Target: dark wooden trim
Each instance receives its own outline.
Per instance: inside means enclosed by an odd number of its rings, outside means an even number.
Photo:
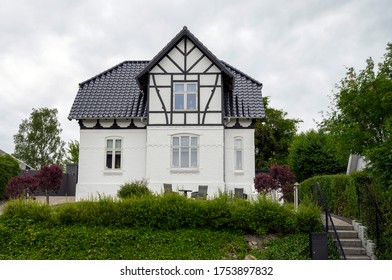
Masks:
[[[164,72],[159,74],[167,74],[167,72],[159,63],[157,64],[158,68],[159,68]],[[151,73],[154,74],[156,73]]]
[[[214,63],[210,63],[212,64],[208,67],[207,68],[203,73],[203,74],[207,74],[208,70],[212,68],[215,64]]]
[[[205,124],[205,119],[207,111],[209,107],[209,105],[213,97],[216,90],[219,79],[219,75],[216,75],[215,84],[215,85],[212,90],[211,93],[211,94],[205,108],[202,121],[202,124]]]
[[[103,128],[100,123],[100,121],[98,118],[96,124],[93,128],[96,129],[102,129]]]
[[[185,70],[180,67],[167,53],[166,57],[182,72],[180,73],[185,73]]]
[[[205,57],[206,57],[203,53],[202,56],[197,60],[196,61],[186,72],[187,73],[189,73],[201,60]]]
[[[80,129],[86,129],[86,127],[83,123],[83,120],[81,119],[79,120],[78,121],[78,122]]]
[[[166,124],[169,124],[169,120],[168,119],[166,107],[160,94],[160,90],[159,90],[157,85],[156,83],[155,76],[153,75],[151,75],[153,80],[154,88],[162,105],[163,113],[165,114]]]

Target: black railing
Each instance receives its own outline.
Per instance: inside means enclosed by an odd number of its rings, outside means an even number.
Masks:
[[[325,213],[325,230],[328,235],[329,231],[329,223],[331,224],[331,228],[333,232],[333,234],[336,240],[336,242],[334,242],[336,249],[340,255],[341,259],[346,260],[346,257],[340,240],[330,212],[326,201],[324,193],[319,183],[318,183],[314,186],[312,186],[312,195],[313,199],[317,199],[317,205],[323,208],[323,209]]]
[[[370,238],[375,239],[376,243],[376,249],[383,251],[385,245],[383,232],[385,228],[385,219],[383,215],[379,205],[377,201],[372,194],[366,183],[356,188],[358,201],[358,218],[368,229],[368,233]]]

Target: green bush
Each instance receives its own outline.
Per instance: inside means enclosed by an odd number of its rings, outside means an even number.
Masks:
[[[3,216],[10,218],[17,217],[34,221],[46,221],[53,224],[66,225],[72,225],[76,224],[94,226],[111,226],[119,228],[146,228],[168,230],[175,230],[185,228],[206,228],[215,230],[228,229],[239,230],[244,232],[264,234],[269,233],[279,233],[284,234],[288,233],[309,232],[321,225],[319,208],[301,207],[298,211],[294,211],[292,205],[281,205],[265,198],[261,198],[255,202],[225,197],[219,197],[209,200],[193,200],[177,194],[167,194],[169,195],[134,197],[117,201],[111,198],[102,198],[97,201],[85,201],[53,207],[36,203],[32,204],[19,201],[10,201],[5,207]]]
[[[8,155],[0,155],[0,200],[4,198],[4,196],[5,188],[8,182],[11,178],[19,175],[21,170],[20,169],[18,161],[13,158],[12,156]]]
[[[143,179],[141,180],[135,180],[131,182],[126,183],[120,186],[120,188],[117,194],[119,198],[126,199],[124,198],[139,197],[152,194],[150,190],[148,188],[148,184],[147,180]]]

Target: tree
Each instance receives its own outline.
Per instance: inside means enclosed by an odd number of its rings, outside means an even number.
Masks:
[[[6,154],[7,155],[0,155],[0,200],[4,198],[4,193],[7,183],[11,178],[19,175],[20,173],[20,168],[19,164],[17,160],[11,156]]]
[[[330,134],[319,131],[312,130],[302,133],[296,136],[290,146],[288,159],[290,167],[291,167],[299,183],[306,179],[318,175],[329,175],[343,173],[346,171],[349,153],[343,153],[338,150],[335,144],[334,138]]]
[[[332,102],[332,111],[321,124],[322,129],[328,131],[335,136],[340,146],[350,149],[352,153],[357,153],[366,157],[371,163],[369,167],[370,173],[374,175],[374,179],[378,182],[379,187],[389,191],[392,198],[392,176],[387,175],[391,174],[392,158],[391,152],[392,144],[392,131],[391,127],[392,123],[392,46],[390,42],[387,46],[383,62],[378,64],[378,71],[374,70],[375,64],[371,58],[367,59],[366,67],[357,74],[353,68],[349,68],[346,76],[342,79],[337,87],[338,91],[334,94]]]
[[[294,189],[295,177],[291,170],[289,166],[285,165],[281,165],[273,164],[269,169],[269,173],[259,173],[254,177],[255,189],[259,192],[265,192],[263,193],[269,192],[272,190],[280,190],[283,194],[283,199],[288,200],[290,195]]]
[[[75,140],[70,140],[72,141],[68,142],[68,146],[66,149],[67,153],[66,160],[69,162],[77,164],[78,163],[79,155],[79,141]]]
[[[39,189],[45,192],[47,204],[49,204],[49,192],[52,191],[57,191],[60,189],[63,177],[63,172],[60,166],[56,164],[52,164],[50,165],[46,165],[42,166],[39,172],[35,175],[38,180],[38,185]]]
[[[8,183],[6,189],[5,196],[9,198],[17,198],[21,197],[34,196],[38,188],[39,181],[38,180],[36,176],[32,176],[25,174],[24,175],[11,178]]]
[[[24,119],[20,125],[18,133],[14,137],[15,151],[14,156],[24,161],[32,167],[37,169],[45,164],[55,163],[60,164],[62,163],[64,154],[64,147],[65,143],[61,140],[60,135],[62,131],[60,124],[57,119],[57,109],[39,108],[41,109],[33,109],[29,119]]]
[[[268,97],[264,97],[263,101],[266,113],[266,118],[265,122],[257,121],[255,130],[256,164],[256,168],[260,169],[264,169],[268,167],[273,163],[282,164],[287,164],[288,149],[297,131],[297,124],[301,121],[297,119],[287,119],[287,113],[282,110],[274,109],[269,107]]]

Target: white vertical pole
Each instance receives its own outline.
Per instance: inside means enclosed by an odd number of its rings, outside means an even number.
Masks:
[[[294,185],[294,209],[297,210],[298,208],[298,188],[299,184],[297,181]]]

